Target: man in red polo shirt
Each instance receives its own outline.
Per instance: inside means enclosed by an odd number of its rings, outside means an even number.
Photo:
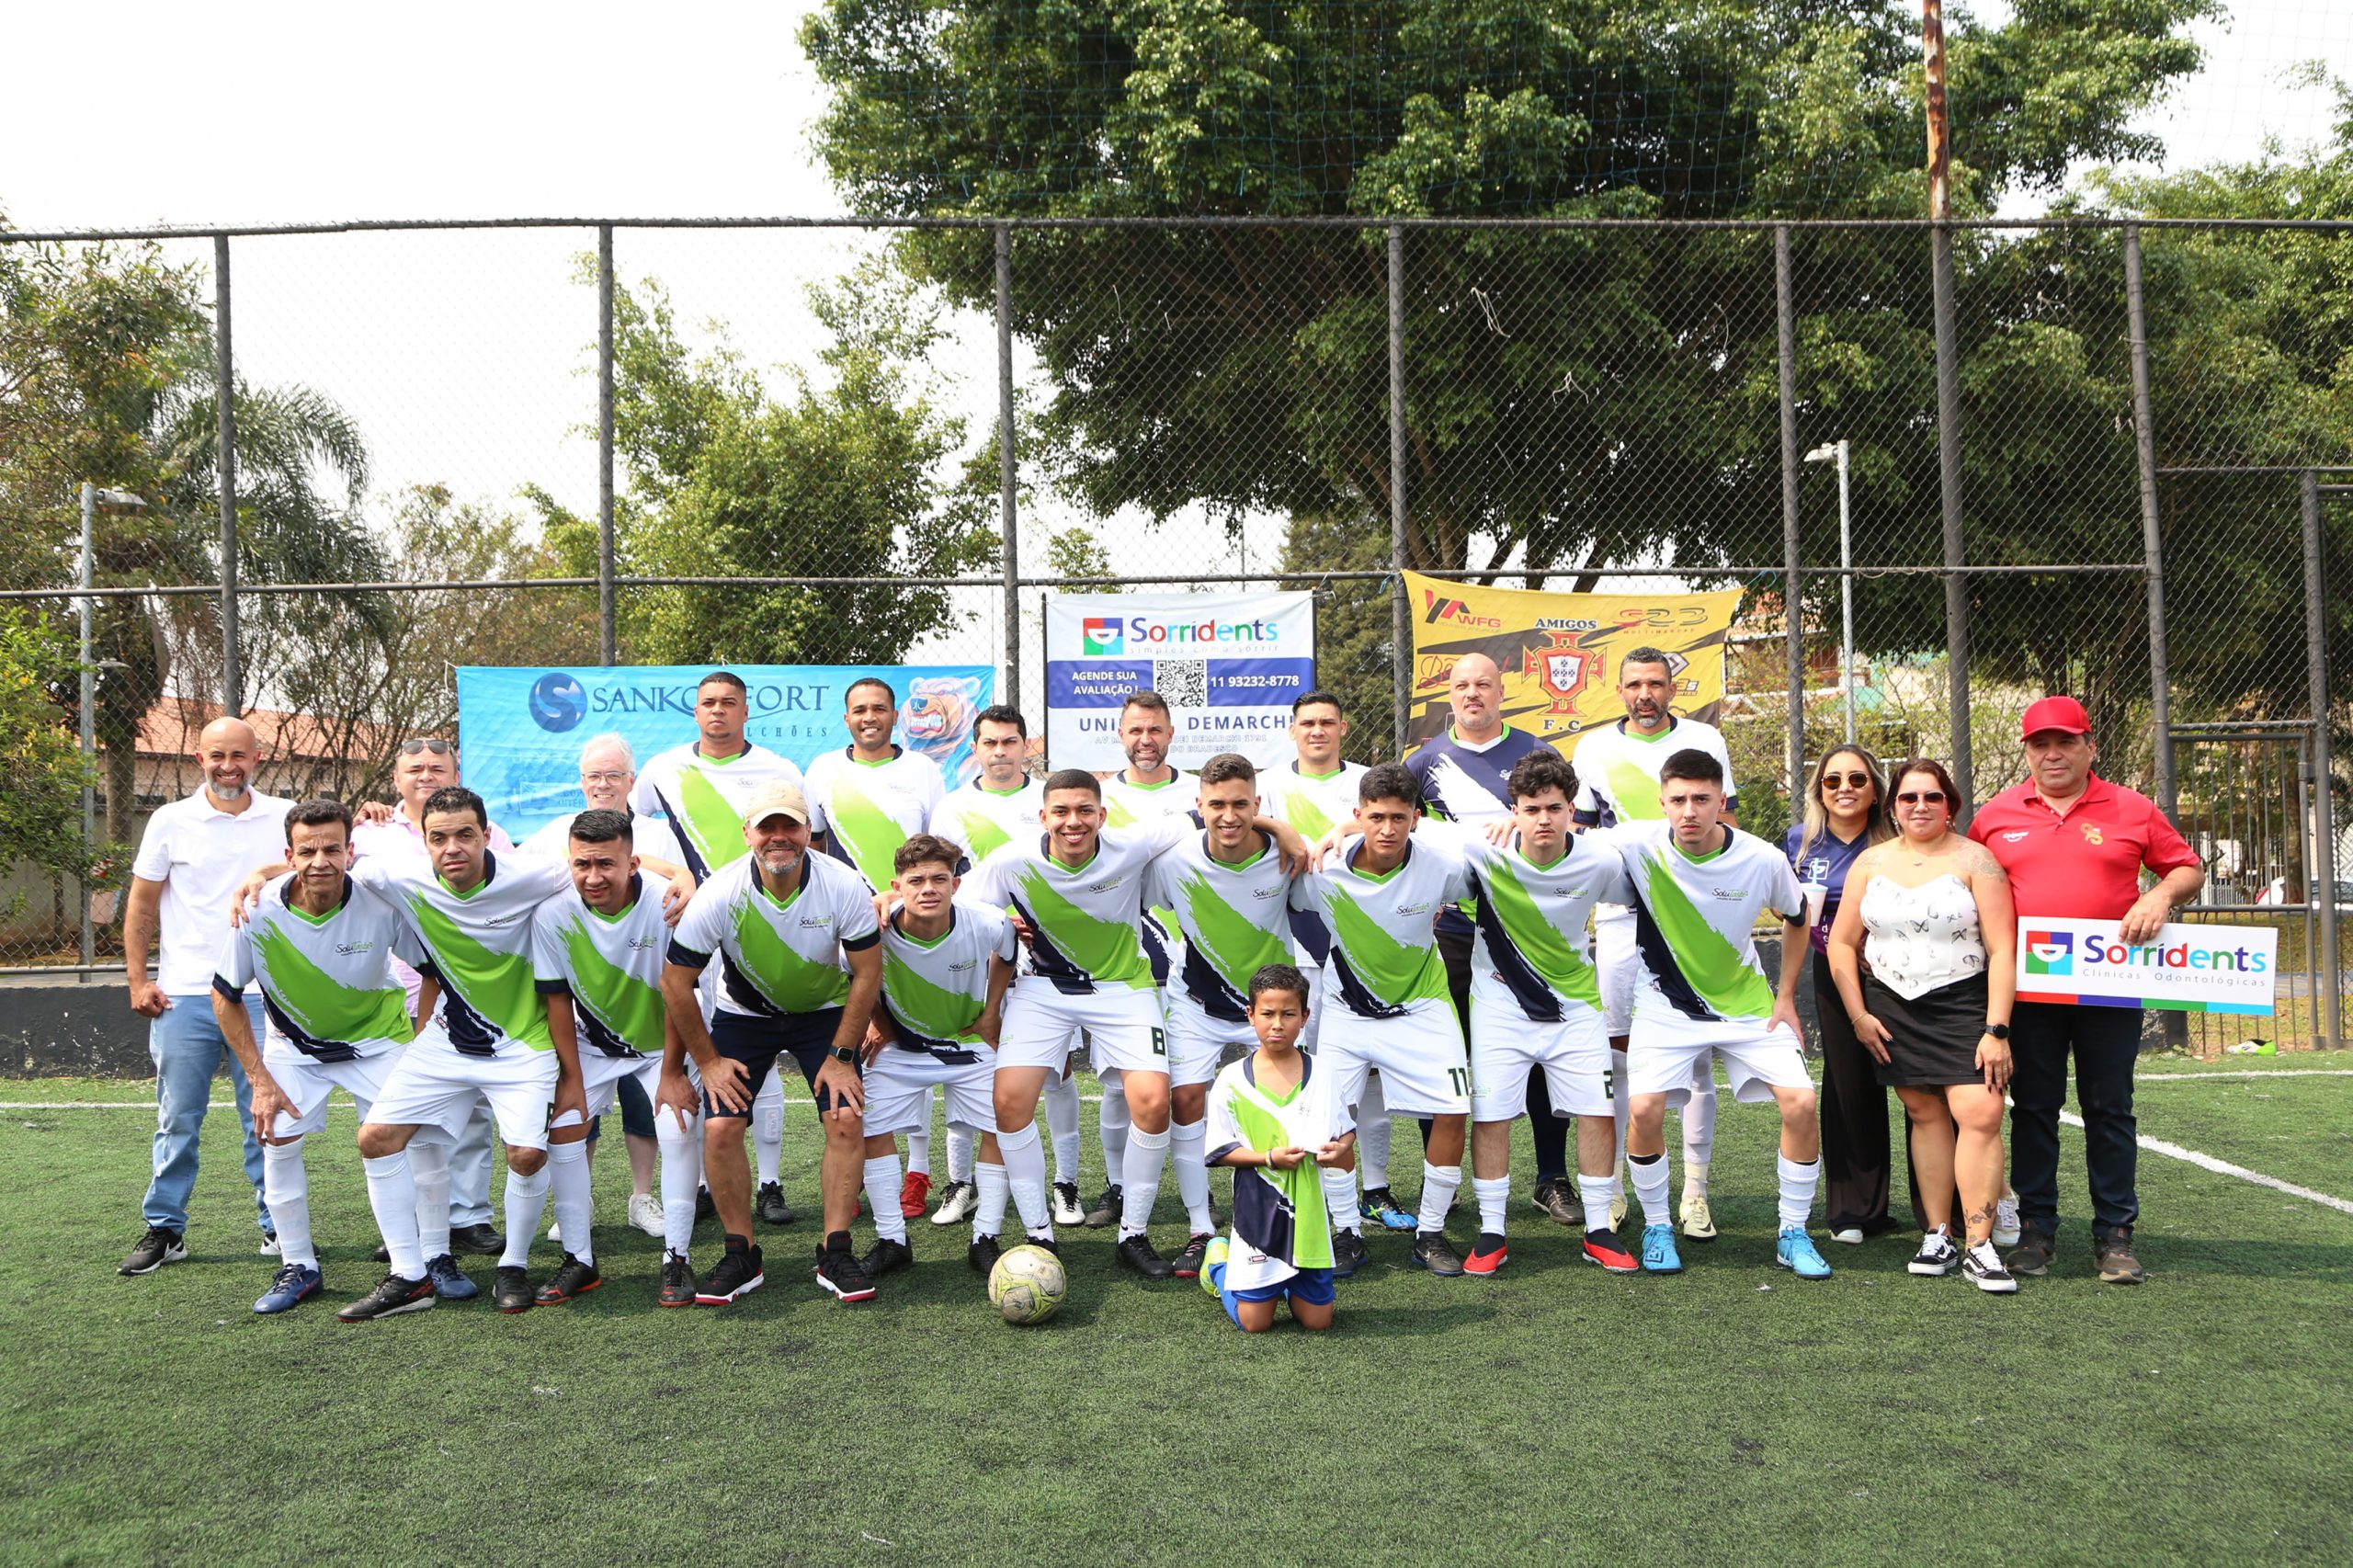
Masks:
[[[2085,710],[2074,698],[2051,695],[2029,706],[2021,728],[2029,778],[1980,807],[1967,831],[1990,850],[2009,877],[2019,917],[2116,919],[2124,942],[2144,942],[2203,886],[2203,871],[2196,855],[2153,801],[2091,774],[2097,754]],[[2130,1246],[2136,1213],[2137,1128],[2132,1107],[2132,1075],[2142,1034],[2142,1009],[2019,1002],[2012,1013],[2012,1181],[2018,1196],[2023,1235],[2006,1261],[2013,1274],[2044,1275],[2054,1254],[2058,1223],[2058,1125],[2073,1051],[2094,1214],[2094,1250],[2100,1278],[2109,1283],[2139,1283],[2144,1275]],[[2160,879],[2144,892],[2139,883],[2144,865]]]

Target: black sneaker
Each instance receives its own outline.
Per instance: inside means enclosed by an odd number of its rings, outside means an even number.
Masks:
[[[490,1256],[501,1256],[505,1249],[505,1236],[487,1222],[460,1227],[453,1227],[449,1235],[451,1252]]]
[[[744,1238],[729,1236],[730,1244],[721,1263],[700,1285],[695,1298],[699,1304],[722,1305],[734,1302],[764,1284],[762,1251],[756,1244],[744,1244]]]
[[[1971,1246],[1963,1253],[1960,1267],[1961,1275],[1981,1291],[1997,1294],[2013,1294],[2018,1290],[2018,1282],[1989,1239]]]
[[[338,1320],[351,1324],[433,1308],[437,1299],[431,1278],[406,1279],[390,1273],[368,1295],[338,1311]]]
[[[1123,1207],[1123,1188],[1117,1185],[1108,1185],[1084,1216],[1084,1223],[1088,1228],[1105,1228],[1117,1222],[1121,1217]]]
[[[1563,1226],[1578,1227],[1584,1224],[1584,1213],[1581,1201],[1573,1182],[1566,1178],[1555,1177],[1537,1183],[1531,1196],[1535,1207],[1543,1211],[1555,1222]]]
[[[530,1310],[537,1301],[525,1267],[502,1266],[495,1269],[492,1294],[494,1306],[502,1313],[517,1313]]]
[[[873,1279],[863,1264],[850,1249],[846,1233],[837,1233],[817,1250],[815,1276],[821,1286],[845,1304],[870,1300],[877,1293]]]
[[[715,1203],[707,1186],[699,1187],[696,1200],[695,1222],[698,1224],[715,1216],[716,1212]]]
[[[118,1270],[120,1275],[128,1277],[150,1274],[165,1265],[185,1260],[188,1255],[181,1231],[161,1226],[151,1226],[131,1251]]]
[[[1002,1251],[999,1239],[993,1235],[982,1235],[974,1238],[968,1246],[967,1260],[971,1268],[985,1277],[992,1271]]]
[[[596,1289],[603,1282],[599,1272],[594,1263],[583,1262],[566,1251],[559,1267],[547,1283],[536,1293],[535,1303],[541,1306],[563,1304],[578,1295]]]
[[[1349,1229],[1336,1232],[1334,1238],[1334,1276],[1339,1278],[1350,1278],[1368,1261],[1369,1254],[1360,1233]]]
[[[1119,1264],[1133,1270],[1147,1278],[1159,1279],[1172,1278],[1174,1271],[1172,1266],[1157,1253],[1145,1234],[1141,1233],[1120,1239],[1116,1248],[1116,1258]]]
[[[2022,1227],[2019,1244],[2008,1253],[2004,1261],[2012,1276],[2040,1277],[2047,1275],[2055,1255],[2055,1235],[2029,1223]]]
[[[1061,1256],[1058,1241],[1052,1237],[1040,1237],[1025,1234],[1020,1244],[1036,1246],[1058,1257]]]
[[[388,1246],[381,1243],[372,1251],[370,1255],[374,1261],[389,1264],[391,1256]]]
[[[915,1261],[908,1244],[887,1238],[878,1238],[875,1245],[860,1262],[865,1271],[870,1278],[879,1278],[885,1274],[913,1267]]]
[[[756,1218],[766,1226],[782,1227],[790,1225],[796,1216],[787,1201],[779,1182],[767,1182],[760,1185],[755,1199],[754,1207]]]
[[[1442,1232],[1425,1232],[1417,1233],[1410,1254],[1410,1262],[1439,1277],[1456,1277],[1464,1273],[1463,1264]]]
[[[2113,1284],[2138,1284],[2143,1282],[2146,1275],[2131,1248],[2131,1241],[2129,1233],[2094,1238],[2095,1267],[2102,1282]]]
[[[1187,1244],[1173,1261],[1172,1268],[1175,1278],[1192,1279],[1199,1277],[1210,1244],[1213,1238],[1211,1233],[1200,1233],[1190,1235]]]
[[[675,1251],[665,1255],[662,1267],[661,1287],[656,1304],[662,1307],[685,1307],[696,1304],[698,1298],[698,1282],[688,1258]]]

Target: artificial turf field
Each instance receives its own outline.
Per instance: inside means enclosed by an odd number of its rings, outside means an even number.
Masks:
[[[2076,1135],[2062,1173],[2066,1250],[2055,1273],[2006,1300],[1904,1273],[1905,1234],[1826,1250],[1837,1277],[1809,1284],[1770,1266],[1772,1113],[1725,1100],[1714,1172],[1720,1241],[1687,1247],[1682,1278],[1608,1278],[1526,1202],[1523,1158],[1510,1265],[1499,1278],[1439,1280],[1404,1267],[1404,1239],[1373,1237],[1373,1264],[1342,1287],[1335,1332],[1245,1337],[1188,1281],[1147,1287],[1112,1270],[1108,1231],[1069,1236],[1072,1295],[1056,1322],[1024,1331],[995,1320],[962,1260],[963,1230],[912,1226],[920,1265],[863,1307],[839,1307],[807,1279],[813,1221],[767,1238],[767,1288],[731,1309],[655,1310],[656,1242],[616,1223],[628,1190],[618,1144],[598,1164],[600,1290],[569,1306],[502,1318],[485,1303],[493,1259],[467,1259],[485,1298],[369,1325],[340,1325],[332,1312],[380,1275],[347,1106],[310,1155],[327,1296],[267,1321],[248,1310],[274,1267],[259,1256],[230,1112],[209,1118],[187,1262],[135,1280],[113,1273],[136,1234],[152,1117],[65,1102],[152,1103],[148,1085],[113,1080],[0,1082],[0,1559],[9,1562],[2341,1562],[2353,1551],[2353,1213],[2143,1153],[2143,1288],[2103,1287],[2092,1277]],[[2353,1055],[2201,1065],[2154,1060],[2139,1098],[2142,1132],[2341,1199],[2353,1199]],[[814,1205],[813,1113],[788,1113],[785,1182],[797,1209]],[[1395,1186],[1416,1185],[1412,1124],[1399,1124]],[[1154,1235],[1165,1252],[1183,1240],[1170,1181]]]

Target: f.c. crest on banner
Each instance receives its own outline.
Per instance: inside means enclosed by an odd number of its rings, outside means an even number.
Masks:
[[[1578,632],[1553,631],[1546,632],[1551,645],[1525,649],[1522,673],[1534,678],[1552,699],[1551,712],[1566,713],[1573,711],[1575,699],[1589,683],[1594,666],[1600,662],[1598,654],[1578,648]]]

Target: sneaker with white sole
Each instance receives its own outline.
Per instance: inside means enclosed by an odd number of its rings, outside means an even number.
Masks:
[[[264,1233],[258,1249],[260,1256],[274,1257],[282,1256],[282,1250],[278,1238],[275,1233]]]
[[[2018,1292],[2018,1280],[2007,1268],[1994,1244],[1989,1240],[1971,1247],[1963,1254],[1960,1266],[1961,1275],[1983,1292],[2006,1294]]]
[[[1830,1240],[1840,1244],[1861,1245],[1866,1239],[1865,1234],[1859,1228],[1849,1227],[1831,1231]]]
[[[1714,1240],[1718,1233],[1712,1220],[1706,1188],[1687,1185],[1683,1192],[1678,1210],[1681,1233],[1686,1239],[1701,1242]]]
[[[2001,1198],[1997,1200],[1991,1239],[1995,1247],[2010,1247],[2019,1244],[2022,1231],[2018,1199],[2014,1193]]]
[[[972,1181],[951,1179],[942,1192],[939,1203],[931,1214],[931,1222],[938,1227],[968,1222],[977,1204],[977,1187]]]
[[[1800,1278],[1819,1279],[1831,1278],[1832,1270],[1802,1227],[1790,1226],[1781,1229],[1777,1239],[1776,1262],[1781,1267],[1790,1268]]]
[[[1081,1201],[1077,1186],[1074,1181],[1057,1181],[1051,1184],[1050,1195],[1050,1214],[1051,1222],[1057,1226],[1077,1228],[1086,1226],[1087,1212]]]
[[[1949,1227],[1939,1226],[1926,1233],[1919,1249],[1907,1264],[1907,1271],[1915,1276],[1941,1278],[1949,1273],[1960,1263],[1960,1252],[1950,1236]]]
[[[182,1232],[165,1226],[150,1226],[117,1271],[126,1277],[150,1274],[165,1265],[185,1260],[188,1255]]]
[[[665,1237],[666,1229],[663,1201],[652,1193],[631,1194],[627,1210],[627,1222],[645,1234],[658,1238]]]

